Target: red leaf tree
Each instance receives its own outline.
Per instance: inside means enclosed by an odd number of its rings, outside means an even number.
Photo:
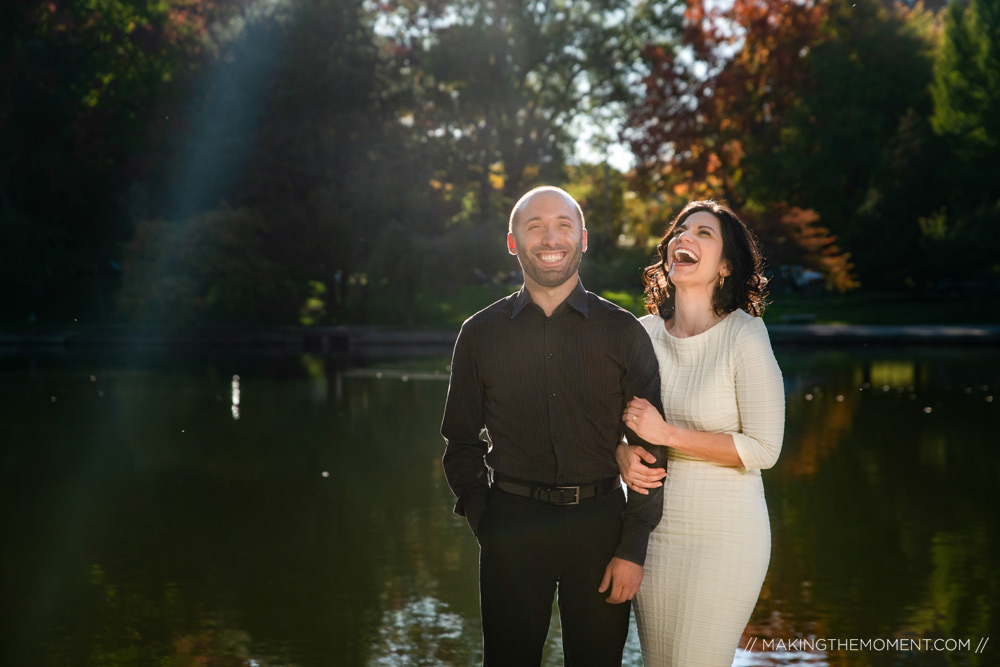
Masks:
[[[729,9],[707,8],[704,0],[689,0],[679,47],[652,45],[643,53],[648,65],[644,97],[630,112],[627,135],[637,159],[636,179],[638,188],[661,195],[673,209],[692,199],[713,198],[727,201],[744,215],[761,236],[771,260],[799,264],[823,272],[828,287],[842,291],[856,287],[849,255],[841,250],[829,230],[818,225],[819,217],[815,211],[791,206],[785,201],[758,201],[745,190],[744,180],[748,154],[759,155],[778,143],[786,116],[794,110],[802,89],[808,86],[809,68],[803,64],[810,50],[824,40],[825,6],[810,2],[790,2],[786,0],[736,0]]]

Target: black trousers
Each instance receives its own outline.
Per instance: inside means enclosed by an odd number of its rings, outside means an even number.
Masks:
[[[553,597],[557,589],[565,667],[620,666],[628,630],[631,602],[615,605],[606,602],[607,593],[597,593],[605,568],[613,556],[621,536],[624,495],[619,489],[577,505],[557,506],[510,494],[494,488],[477,530],[480,544],[480,594],[484,641],[484,665],[491,667],[532,667],[540,664],[551,616]]]

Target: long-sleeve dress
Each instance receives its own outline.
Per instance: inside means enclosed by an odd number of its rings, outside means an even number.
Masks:
[[[665,421],[687,429],[732,435],[743,467],[724,466],[669,450],[662,520],[650,536],[644,579],[634,605],[645,667],[731,667],[740,638],[758,598],[770,557],[770,528],[760,470],[773,466],[779,454],[784,431],[784,393],[782,379],[762,320],[737,309],[704,333],[686,338],[671,337],[659,316],[647,316],[640,320],[650,335],[659,363]]]

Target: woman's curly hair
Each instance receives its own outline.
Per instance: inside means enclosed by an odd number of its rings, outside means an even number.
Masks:
[[[666,271],[667,246],[675,231],[690,215],[702,211],[712,213],[719,221],[723,239],[722,258],[730,263],[732,272],[724,281],[723,287],[715,289],[713,299],[714,311],[719,315],[724,315],[737,309],[742,309],[752,316],[761,316],[766,304],[766,279],[763,274],[764,263],[756,238],[743,221],[728,207],[713,200],[702,200],[688,203],[668,226],[667,230],[657,248],[659,260],[644,269],[643,280],[645,295],[645,308],[648,313],[657,314],[666,321],[674,314],[674,291]]]

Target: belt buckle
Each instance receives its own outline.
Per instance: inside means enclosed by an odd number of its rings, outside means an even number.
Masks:
[[[557,504],[564,505],[578,505],[580,501],[580,486],[578,485],[576,486],[559,486],[555,487],[559,492],[573,490],[574,492],[574,497],[572,501],[566,502],[561,502]]]

